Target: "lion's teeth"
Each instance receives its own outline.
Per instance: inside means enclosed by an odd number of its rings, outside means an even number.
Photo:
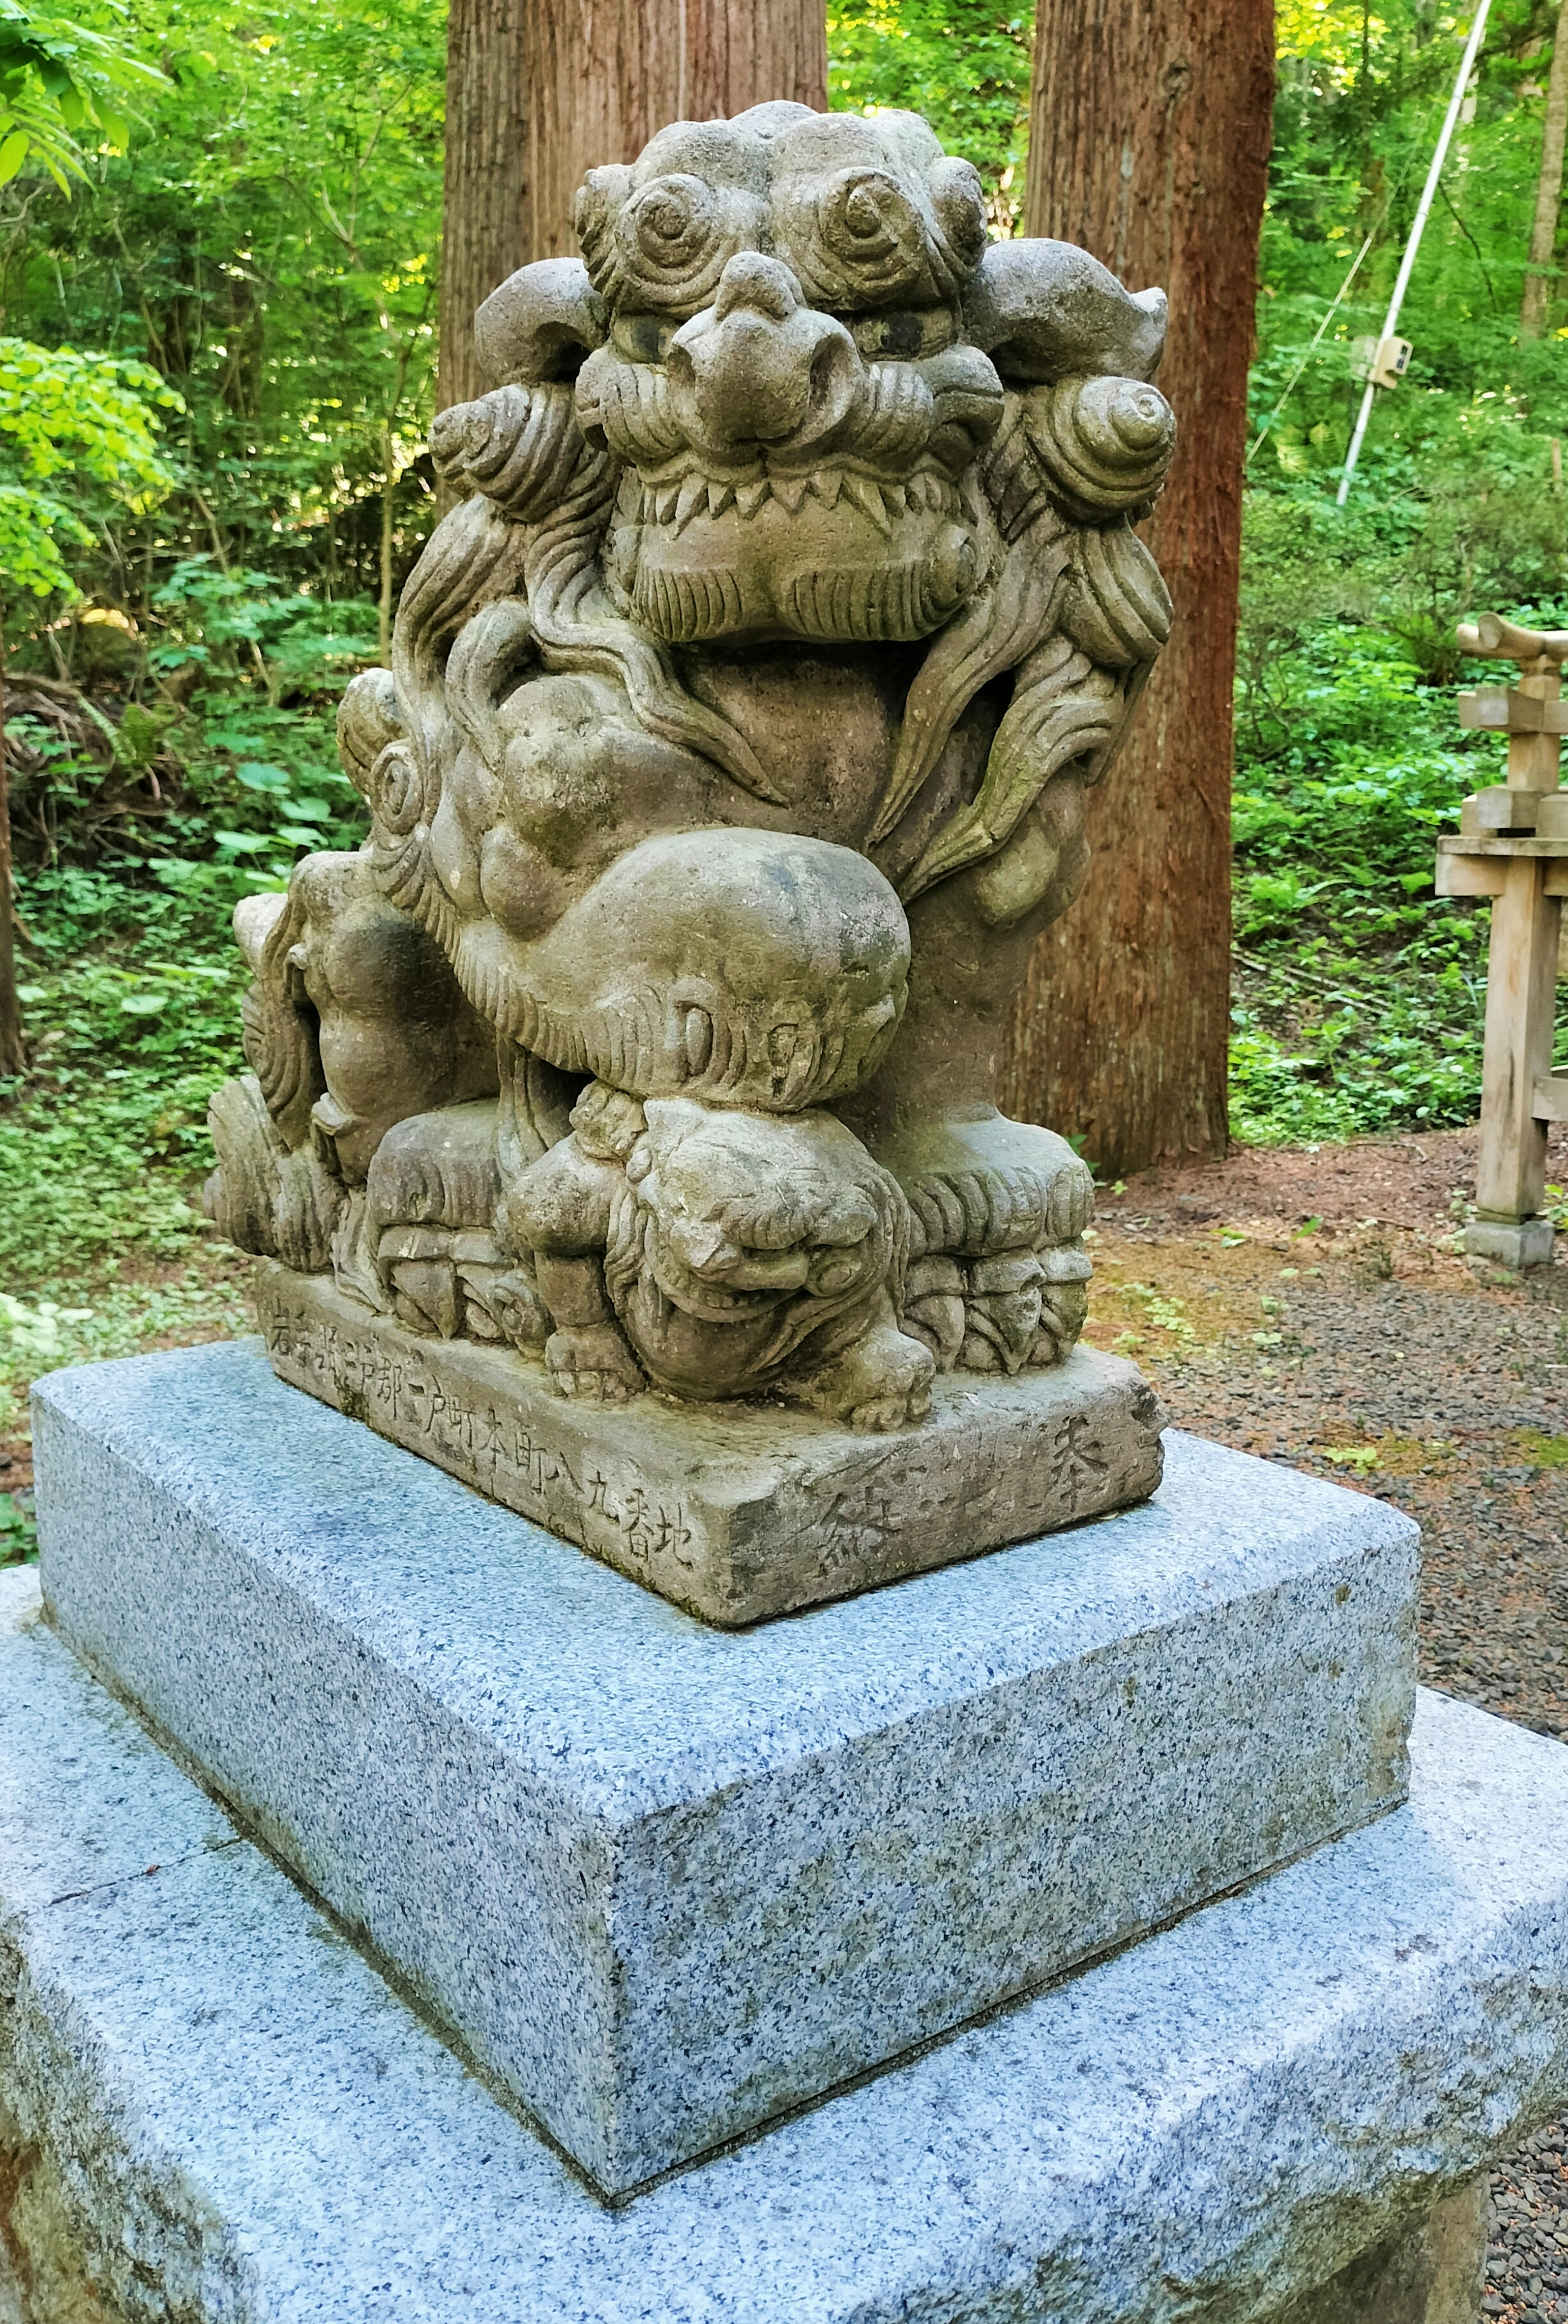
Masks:
[[[749,520],[770,493],[769,479],[765,478],[738,485],[735,489],[735,502],[741,516]]]
[[[906,515],[908,506],[906,490],[902,484],[884,483],[880,488],[886,504],[892,515],[899,519]]]
[[[707,505],[710,517],[716,518],[733,503],[735,496],[733,486],[727,482],[708,481],[707,489]]]
[[[798,512],[806,495],[809,480],[804,476],[775,476],[770,479],[774,495],[790,514]]]
[[[678,535],[686,528],[698,512],[706,508],[708,493],[707,480],[699,475],[687,475],[679,489],[675,517],[675,528]]]
[[[881,490],[873,480],[853,473],[844,475],[844,493],[884,535],[890,534],[891,527]]]
[[[655,511],[658,521],[662,524],[669,524],[674,518],[678,502],[678,486],[660,486],[655,491]]]
[[[844,471],[831,468],[813,473],[808,480],[809,489],[824,504],[830,511],[836,506],[844,483]]]

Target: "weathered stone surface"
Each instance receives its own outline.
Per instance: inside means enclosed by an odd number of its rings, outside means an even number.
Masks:
[[[0,1643],[1,2081],[14,2152],[61,2191],[77,2266],[140,2324],[854,2324],[892,2317],[1160,2324],[1178,2312],[1260,2324],[1468,2182],[1489,2158],[1568,2102],[1568,1749],[1437,1697],[1421,1699],[1410,1804],[1084,1974],[610,2211],[467,2073],[271,1863],[243,1841],[46,1632],[25,1628],[32,1577],[0,1580],[0,1602],[18,1623]]]
[[[890,1440],[829,1430],[779,1405],[686,1405],[650,1396],[625,1408],[558,1396],[541,1370],[504,1347],[418,1340],[338,1293],[327,1278],[304,1277],[274,1264],[260,1270],[257,1309],[269,1357],[278,1374],[712,1622],[734,1628],[835,1599],[1141,1501],[1160,1480],[1162,1413],[1142,1377],[1125,1360],[1084,1348],[1052,1370],[940,1381],[928,1423],[915,1435]]]
[[[257,1352],[223,1345],[57,1374],[36,1390],[35,1451],[44,1591],[61,1635],[158,1723],[604,2187],[618,2192],[1374,1814],[1403,1796],[1412,1679],[1416,1528],[1379,1502],[1184,1437],[1159,1496],[1137,1510],[741,1634],[712,1630],[275,1379]]]
[[[521,268],[487,300],[476,325],[488,392],[435,417],[430,453],[455,497],[403,590],[390,669],[361,673],[341,705],[339,751],[372,815],[364,849],[302,861],[285,897],[246,899],[236,929],[255,981],[244,1004],[247,1074],[216,1094],[208,1211],[225,1233],[356,1305],[398,1361],[422,1366],[421,1339],[518,1351],[572,1405],[690,1405],[695,1460],[713,1402],[765,1398],[811,1415],[831,1462],[836,1433],[902,1437],[927,1474],[954,1456],[955,1399],[931,1400],[933,1379],[1002,1384],[1064,1362],[1086,1316],[1091,1176],[1063,1138],[996,1107],[1001,1034],[1037,937],[1084,884],[1085,792],[1108,769],[1169,627],[1170,599],[1139,534],[1169,469],[1176,420],[1151,381],[1165,341],[1164,294],[1128,290],[1087,254],[1053,241],[989,242],[980,180],[912,113],[827,115],[786,102],[660,131],[632,162],[590,171],[576,208],[583,258]],[[1051,1443],[1042,1436],[1030,1503],[1051,1500]],[[993,1449],[978,1411],[968,1468]],[[662,1590],[667,1566],[627,1567]]]
[[[1463,1229],[1463,1248],[1469,1255],[1490,1259],[1503,1266],[1517,1268],[1549,1263],[1553,1255],[1554,1234],[1553,1222],[1545,1215],[1517,1222],[1473,1218]]]
[[[1483,2291],[1490,2209],[1489,2175],[1481,2172],[1465,2188],[1436,2205],[1417,2225],[1383,2239],[1324,2285],[1290,2301],[1277,2324],[1477,2324]]]

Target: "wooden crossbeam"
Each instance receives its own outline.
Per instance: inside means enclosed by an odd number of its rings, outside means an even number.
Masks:
[[[1557,698],[1543,698],[1517,687],[1480,687],[1470,692],[1462,692],[1458,698],[1459,724],[1463,729],[1517,733],[1545,733],[1559,735],[1568,733],[1568,703]]]
[[[1439,857],[1500,857],[1521,856],[1549,861],[1568,860],[1568,835],[1546,835],[1538,828],[1533,833],[1498,833],[1476,835],[1447,834],[1439,835],[1437,845]],[[1540,812],[1544,814],[1546,802],[1543,802]],[[1568,793],[1562,797],[1568,803]]]
[[[1528,631],[1495,613],[1480,614],[1474,623],[1460,624],[1455,636],[1461,651],[1472,657],[1511,659],[1523,663],[1544,659],[1559,665],[1568,658],[1568,632],[1540,632]]]
[[[1492,833],[1517,834],[1531,833],[1536,828],[1538,803],[1544,794],[1520,787],[1502,786],[1490,788],[1465,798],[1461,807],[1461,836],[1481,836]]]

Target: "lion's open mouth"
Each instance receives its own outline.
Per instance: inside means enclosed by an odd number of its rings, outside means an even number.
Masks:
[[[605,553],[606,574],[641,624],[672,645],[744,633],[790,634],[827,643],[919,639],[941,626],[976,586],[981,553],[956,486],[927,466],[897,482],[844,463],[803,475],[772,468],[716,475],[689,461],[645,477],[628,471]]]
[[[705,1322],[729,1323],[754,1321],[784,1302],[800,1296],[798,1286],[742,1291],[728,1290],[719,1284],[702,1279],[667,1259],[653,1256],[650,1270],[661,1304]]]
[[[833,512],[842,497],[889,538],[896,521],[912,512],[955,518],[962,511],[959,489],[932,466],[897,480],[845,464],[830,465],[802,474],[753,467],[733,475],[715,475],[687,463],[673,475],[667,471],[640,477],[628,472],[637,495],[635,508],[629,507],[630,493],[623,495],[622,510],[627,521],[667,527],[677,539],[700,516],[716,520],[733,509],[741,521],[748,521],[770,502],[790,516],[798,513],[808,498]]]

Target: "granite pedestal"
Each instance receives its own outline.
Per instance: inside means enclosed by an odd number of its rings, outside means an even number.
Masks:
[[[614,2197],[1394,1807],[1404,1795],[1414,1677],[1415,1526],[1378,1502],[1191,1438],[1174,1437],[1162,1491],[1143,1508],[740,1635],[713,1630],[275,1378],[254,1350],[226,1345],[55,1374],[36,1391],[35,1445],[44,1595],[59,1634],[166,1737],[604,2191]]]
[[[31,1575],[0,1576],[0,2174],[14,2256],[39,2324],[112,2318],[137,2324],[822,2324],[958,2319],[977,2324],[1466,2324],[1402,2264],[1419,2221],[1568,2098],[1568,1749],[1435,1696],[1421,1698],[1407,1804],[1181,1923],[612,2210],[479,2083],[275,1865],[255,1849],[38,1621]]]

